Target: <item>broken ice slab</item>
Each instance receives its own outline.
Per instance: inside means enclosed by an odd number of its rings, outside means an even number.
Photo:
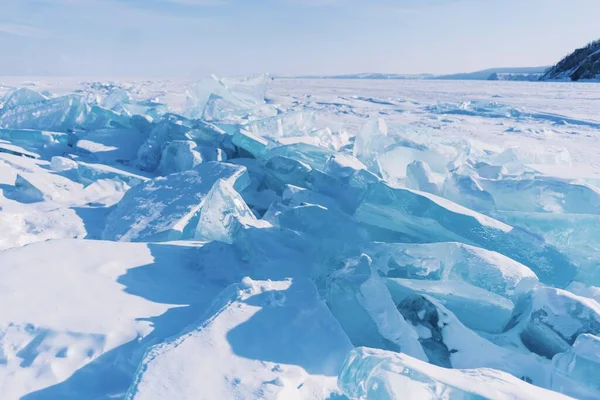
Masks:
[[[224,130],[216,125],[200,120],[196,120],[190,125],[191,129],[185,133],[185,139],[193,140],[200,145],[214,147],[218,145],[222,145],[223,140],[230,138]]]
[[[497,209],[503,211],[542,212],[555,213],[590,214],[600,214],[600,190],[594,187],[541,177],[534,179],[510,179],[492,180],[482,179],[478,182],[493,197]]]
[[[490,157],[490,161],[498,165],[503,165],[509,170],[517,170],[524,165],[528,164],[541,165],[560,165],[568,167],[572,166],[572,159],[570,154],[566,148],[558,147],[546,147],[537,145],[535,146],[522,146],[509,148],[500,153]]]
[[[483,178],[492,179],[500,179],[504,176],[508,174],[507,170],[504,166],[500,165],[495,165],[489,164],[485,162],[477,162],[473,164],[473,166],[479,176]]]
[[[220,78],[220,81],[232,92],[239,98],[249,104],[254,105],[264,104],[267,90],[267,85],[270,80],[270,76],[267,74],[255,74],[241,77],[226,77]]]
[[[482,289],[476,286],[460,281],[436,281],[390,278],[386,278],[384,281],[396,303],[399,304],[406,301],[416,294],[426,295],[443,303],[464,325],[473,330],[492,333],[497,333],[501,332],[510,319],[514,304],[510,300]]]
[[[589,334],[583,334],[578,336],[573,346],[565,353],[557,354],[553,359],[553,363],[554,369],[551,376],[551,388],[556,391],[567,394],[576,398],[584,400],[600,399],[600,381],[598,378],[600,375],[600,337]]]
[[[327,286],[327,303],[332,313],[340,323],[350,339],[355,346],[367,346],[403,352],[423,360],[428,360],[418,340],[418,334],[399,312],[384,282],[378,274],[376,270],[371,268],[371,259],[364,254],[355,258],[346,260],[346,265],[341,269],[331,274]]]
[[[139,149],[146,138],[136,130],[132,129],[126,129],[106,128],[89,132],[77,134],[78,139],[74,146],[77,152],[84,155],[92,157],[94,160],[105,163],[111,163],[135,160]]]
[[[261,121],[276,116],[278,112],[277,108],[273,105],[266,104],[258,106],[250,107],[245,103],[236,99],[226,99],[212,93],[206,104],[202,117],[204,121],[215,122],[221,124],[244,124],[248,121]]]
[[[564,290],[547,287],[536,287],[526,294],[517,302],[510,321],[505,328],[505,332],[513,332],[518,334],[523,344],[534,353],[550,358],[557,354],[568,351],[580,334],[588,333],[595,334],[600,333],[600,304],[594,300],[578,296]]]
[[[157,170],[158,173],[162,175],[167,175],[171,173],[183,172],[192,169],[203,162],[201,154],[196,150],[197,146],[195,142],[187,140],[175,140],[168,143],[163,150]]]
[[[238,122],[248,115],[252,111],[246,103],[234,97],[225,98],[215,94],[211,94],[208,99],[203,112],[202,117],[203,120],[211,122],[218,121],[229,121]]]
[[[65,132],[80,125],[85,120],[86,110],[86,104],[80,96],[74,95],[66,95],[37,103],[14,107],[10,109],[0,111],[0,128],[21,129],[35,129],[52,131]]]
[[[283,156],[274,156],[269,159],[265,165],[265,186],[279,194],[283,192],[285,185],[288,184],[304,187],[306,186],[312,169],[307,163]]]
[[[20,147],[0,139],[0,153],[5,153],[13,155],[36,159],[40,158],[39,154],[28,151]]]
[[[501,254],[461,243],[453,242],[445,243],[412,244],[396,243],[374,243],[361,249],[373,258],[374,265],[387,277],[415,280],[458,282],[463,282],[508,299],[512,299],[523,291],[533,287],[538,281],[536,275],[527,267]]]
[[[109,110],[120,110],[124,104],[128,104],[132,101],[132,97],[130,93],[124,89],[117,87],[108,94],[101,102],[101,106]]]
[[[132,126],[130,116],[126,114],[119,114],[111,110],[95,105],[91,107],[91,108],[81,126],[87,130],[93,130],[105,128],[128,128]]]
[[[206,196],[219,179],[223,179],[231,183],[236,190],[242,190],[250,184],[250,179],[245,167],[219,162],[208,162],[199,165],[195,169],[180,173],[171,174],[148,181],[129,190],[115,209],[109,216],[102,237],[105,240],[132,241],[159,241],[176,240],[193,237],[199,217],[198,213],[201,208]]]
[[[137,159],[136,164],[143,170],[149,172],[154,172],[159,165],[162,152],[165,144],[173,140],[186,140],[190,138],[186,136],[191,129],[188,121],[181,117],[170,115],[164,118],[154,126],[145,142],[139,148],[137,152]]]
[[[238,192],[233,187],[229,182],[219,179],[213,186],[206,196],[202,206],[194,238],[200,240],[214,240],[232,244],[237,240],[243,230],[250,226],[259,227],[268,227],[270,224],[257,220]]]
[[[37,92],[27,88],[21,88],[16,90],[15,90],[6,95],[4,100],[0,102],[1,106],[0,113],[4,110],[7,110],[19,106],[23,106],[33,104],[44,101],[48,99],[47,97]]]
[[[368,169],[367,167],[355,157],[349,154],[341,153],[335,153],[327,160],[324,171],[326,173],[337,179],[348,179],[355,171]]]
[[[60,156],[55,156],[51,158],[51,162],[50,166],[51,170],[58,172],[63,171],[70,170],[78,167],[78,165],[76,161],[66,157]]]
[[[115,179],[100,179],[95,181],[83,189],[81,197],[77,199],[78,204],[85,204],[86,207],[109,207],[118,203],[130,188],[124,181]],[[93,233],[89,233],[86,237],[88,239],[97,239]]]
[[[288,206],[295,207],[309,204],[321,206],[330,210],[339,210],[339,204],[332,198],[313,191],[311,190],[288,184],[283,188],[282,199],[283,203]]]
[[[129,103],[123,104],[123,113],[130,115],[144,115],[157,120],[161,118],[169,113],[169,107],[165,104],[158,101],[158,99],[150,99],[146,100],[136,101]]]
[[[315,123],[315,117],[313,113],[301,112],[290,112],[270,117],[251,122],[244,128],[257,136],[274,139],[286,137],[300,137],[309,136],[314,129]]]
[[[264,103],[264,98],[257,98],[252,95],[254,83],[260,86],[262,82],[254,82],[251,80],[247,81],[247,85],[243,85],[243,80],[236,81],[241,84],[241,88],[240,95],[226,85],[224,81],[213,75],[211,77],[200,80],[187,90],[187,106],[186,114],[193,118],[201,118],[205,111],[210,98],[217,96],[227,102],[241,109],[249,109],[257,105]]]
[[[66,146],[69,140],[68,134],[60,132],[53,132],[41,130],[27,129],[0,129],[0,139],[9,141],[14,144],[27,147],[38,148],[45,148],[51,146]]]
[[[450,173],[445,180],[442,187],[443,197],[471,209],[488,214],[496,208],[496,203],[494,197],[487,191],[483,188],[479,181],[473,176],[454,173]]]
[[[334,153],[333,151],[320,147],[304,143],[296,143],[294,144],[278,146],[270,148],[267,154],[263,156],[266,159],[279,155],[298,160],[310,165],[310,167],[321,170],[325,170],[328,160]]]
[[[290,207],[282,211],[278,217],[278,222],[281,227],[300,233],[319,250],[318,256],[327,264],[331,264],[332,259],[349,253],[361,248],[374,241],[399,242],[406,241],[406,237],[399,233],[359,223],[350,216],[333,207],[328,209],[321,205],[306,204],[296,207]]]
[[[407,165],[406,170],[406,186],[410,189],[426,192],[436,195],[440,195],[440,188],[436,178],[434,176],[428,164],[422,161],[417,160]]]
[[[352,346],[346,335],[320,298],[316,288],[310,280],[300,278],[284,281],[254,281],[245,277],[242,283],[231,286],[218,295],[199,323],[175,337],[153,347],[147,352],[125,397],[129,400],[141,400],[161,398],[186,399],[198,398],[217,399],[251,399],[312,398],[318,392],[320,397],[328,398],[337,392],[336,378],[345,358]],[[252,370],[252,379],[246,374]]]
[[[426,107],[426,110],[438,114],[451,114],[473,116],[482,116],[492,118],[515,118],[528,115],[522,111],[497,102],[483,101],[475,100],[473,101],[466,101],[459,103],[439,103],[435,105]]]
[[[441,367],[466,368],[494,368],[511,374],[529,382],[546,387],[551,367],[549,362],[534,354],[509,347],[500,347],[467,327],[442,302],[428,295],[414,293],[407,296],[397,303],[397,308],[406,320],[419,334],[419,342],[422,346],[430,363]]]
[[[477,400],[482,399],[507,400],[569,399],[563,395],[531,385],[507,373],[487,368],[458,370],[438,367],[416,359],[405,354],[359,347],[352,350],[346,360],[338,378],[338,384],[343,393],[350,398],[372,400],[391,400],[401,398],[430,400],[445,399]]]
[[[261,158],[265,155],[267,151],[268,141],[261,137],[255,135],[243,129],[241,129],[233,135],[232,139],[232,143],[236,146],[245,151],[252,156],[256,158]]]
[[[89,185],[96,181],[101,179],[118,180],[123,182],[132,187],[140,184],[149,180],[147,177],[110,166],[102,164],[95,164],[79,161],[76,166],[77,170],[77,181],[85,185]]]
[[[10,189],[10,197],[21,202],[40,202],[45,200],[49,200],[57,202],[66,202],[72,199],[74,194],[82,189],[81,185],[59,175],[49,173],[45,174],[37,172],[28,172],[20,171],[17,175],[14,189]]]
[[[378,154],[382,153],[385,147],[390,141],[387,137],[388,135],[388,127],[384,119],[378,118],[377,119],[373,118],[368,121],[355,138],[353,152],[354,156],[367,166],[372,171],[376,173],[380,173],[379,166],[377,160]]]
[[[431,169],[438,174],[445,173],[447,164],[458,157],[458,150],[450,146],[439,144],[432,145],[415,142],[412,140],[401,138],[395,138],[393,143],[386,146],[376,157],[377,165],[383,179],[392,184],[397,186],[402,184],[406,178],[407,169],[408,165],[415,161],[422,161],[428,164]]]
[[[493,212],[494,217],[513,226],[521,228],[541,237],[549,244],[555,246],[562,252],[579,264],[579,270],[576,279],[589,284],[600,286],[600,274],[598,254],[600,253],[600,244],[597,240],[600,236],[600,215],[560,213],[545,213],[511,212]]]
[[[401,188],[392,188],[381,181],[369,186],[363,199],[354,215],[358,221],[408,235],[416,242],[439,242],[456,241],[477,246],[503,254],[531,268],[542,282],[564,287],[572,281],[577,272],[577,267],[563,254],[553,247],[548,245],[538,238],[530,234],[436,196],[422,192],[417,192]]]

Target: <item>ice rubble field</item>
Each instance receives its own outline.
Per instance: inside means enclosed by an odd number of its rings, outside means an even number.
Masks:
[[[5,399],[482,399],[600,399],[600,116],[600,86],[594,84],[428,81],[275,80],[255,76],[243,78],[208,78],[195,83],[180,81],[98,81],[71,79],[0,79],[0,398]]]

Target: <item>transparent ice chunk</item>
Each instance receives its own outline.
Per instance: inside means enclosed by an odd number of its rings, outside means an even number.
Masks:
[[[484,213],[488,213],[494,210],[496,206],[494,199],[491,194],[482,187],[477,179],[469,175],[461,175],[451,172],[444,182],[443,187],[443,197],[469,208]]]
[[[51,164],[50,166],[53,171],[63,171],[72,169],[77,168],[78,165],[77,162],[69,158],[64,157],[60,156],[54,156],[51,160]]]
[[[232,142],[234,145],[242,149],[252,156],[256,158],[262,158],[266,154],[267,150],[268,141],[260,136],[257,136],[243,129],[242,129],[233,135]]]
[[[363,249],[373,258],[374,264],[386,277],[416,280],[463,282],[508,299],[513,299],[526,287],[531,288],[539,281],[531,269],[501,254],[491,251],[457,242],[447,243],[412,244],[392,243],[388,244],[380,243],[375,243]]]
[[[422,191],[437,195],[440,195],[440,189],[436,179],[433,174],[428,164],[422,161],[416,160],[406,166],[406,186],[411,189]]]
[[[404,354],[361,347],[351,351],[346,360],[338,378],[338,385],[345,395],[352,399],[391,400],[400,398],[432,400],[445,399],[477,400],[486,399],[508,400],[513,399],[529,400],[546,399],[567,399],[567,397],[529,384],[507,373],[487,368],[466,370],[446,369],[429,364]]]
[[[379,118],[369,120],[365,126],[361,130],[358,134],[355,139],[353,152],[355,157],[367,166],[372,171],[376,173],[380,172],[377,160],[378,155],[383,152],[385,146],[388,142],[388,127],[384,119]]]
[[[1,102],[0,114],[3,110],[7,110],[19,106],[24,106],[37,103],[42,102],[48,99],[47,97],[39,93],[28,88],[20,88],[8,94],[5,98],[5,100]]]
[[[600,398],[600,380],[597,379],[600,375],[600,337],[589,334],[583,334],[578,336],[572,347],[565,353],[560,353],[553,357],[553,364],[554,368],[551,378],[551,388],[556,391],[572,396],[579,399],[587,399],[591,400]]]
[[[200,215],[195,235],[195,239],[204,240],[214,240],[229,243],[234,243],[238,238],[242,230],[249,226],[262,227],[270,226],[270,224],[257,220],[238,192],[236,192],[232,185],[226,181],[219,179],[213,186],[206,196],[200,211]]]
[[[130,189],[109,216],[102,236],[103,240],[134,241],[162,241],[183,239],[192,237],[197,224],[200,209],[205,198],[214,184],[220,179],[228,180],[236,190],[242,190],[251,183],[245,167],[225,163],[213,162],[208,162],[199,165],[195,169],[187,171],[153,179]]]
[[[378,275],[376,271],[371,269],[371,259],[364,254],[357,258],[348,260],[344,268],[333,273],[328,284],[327,303],[332,313],[340,323],[355,346],[368,346],[404,352],[420,359],[428,360],[418,340],[418,334],[404,319],[397,309],[383,281]]]
[[[597,334],[600,330],[600,304],[594,300],[578,296],[564,290],[547,287],[536,287],[526,294],[517,302],[510,321],[504,330],[518,333],[523,344],[531,351],[548,358],[552,358],[556,354],[568,351],[580,334],[588,333]]]
[[[132,102],[132,97],[130,93],[126,90],[122,88],[116,88],[111,91],[109,95],[104,98],[101,103],[101,106],[109,110],[121,110],[124,104],[128,104]]]
[[[494,198],[497,210],[508,211],[537,212],[586,214],[600,214],[600,190],[590,186],[565,182],[548,178],[539,177],[535,179],[513,179],[491,180],[481,179],[478,183]]]
[[[198,165],[203,161],[200,153],[196,150],[197,144],[192,141],[174,140],[166,145],[162,153],[160,162],[157,170],[160,175],[167,175],[171,173],[183,172],[192,169]]]
[[[136,164],[144,171],[152,172],[158,167],[163,149],[166,143],[173,140],[183,140],[187,139],[186,134],[190,131],[190,127],[186,125],[184,120],[175,117],[164,119],[155,126],[150,133],[148,139],[138,148]]]
[[[270,158],[265,165],[265,183],[267,187],[280,194],[282,193],[285,185],[290,184],[302,187],[306,187],[312,169],[307,163],[283,156],[275,156]]]
[[[32,129],[63,132],[78,126],[83,123],[86,113],[86,105],[81,96],[73,95],[66,95],[39,102],[14,107],[3,111],[0,115],[0,128],[23,129]]]
[[[422,192],[415,192],[408,189],[390,187],[381,181],[370,185],[362,201],[354,215],[358,221],[408,235],[418,242],[439,242],[456,241],[477,246],[503,254],[531,268],[542,282],[565,287],[577,273],[577,267],[566,256],[533,235],[519,230],[493,219],[439,197]]]

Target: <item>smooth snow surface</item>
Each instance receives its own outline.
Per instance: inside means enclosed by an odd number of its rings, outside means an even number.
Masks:
[[[591,84],[513,82],[284,79],[256,75],[232,78],[209,77],[196,82],[149,80],[106,81],[0,78],[0,398],[32,400],[77,399],[459,399],[600,399],[600,149],[599,86]]]

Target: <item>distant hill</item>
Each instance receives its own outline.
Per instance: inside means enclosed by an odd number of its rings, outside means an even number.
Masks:
[[[407,80],[424,79],[430,79],[435,76],[431,74],[395,74],[373,73],[357,73],[355,74],[329,75],[321,76],[298,76],[293,78],[316,79],[365,79],[388,80],[402,80],[409,79]]]
[[[573,81],[584,80],[600,80],[600,40],[596,40],[583,47],[576,50],[564,58],[546,72],[541,80],[569,80]]]
[[[336,75],[310,76],[296,76],[293,78],[316,79],[364,79],[387,80],[423,80],[427,79],[462,80],[538,80],[546,71],[549,67],[515,67],[513,68],[495,68],[472,72],[444,75],[424,74],[395,74],[373,73],[363,73]]]
[[[549,67],[509,67],[507,68],[495,68],[472,72],[466,73],[461,73],[446,75],[438,75],[433,79],[456,80],[498,80],[493,77],[519,76],[523,78],[517,80],[532,80],[530,79],[523,79],[528,75],[534,75],[536,81]],[[513,81],[518,79],[509,79]]]

